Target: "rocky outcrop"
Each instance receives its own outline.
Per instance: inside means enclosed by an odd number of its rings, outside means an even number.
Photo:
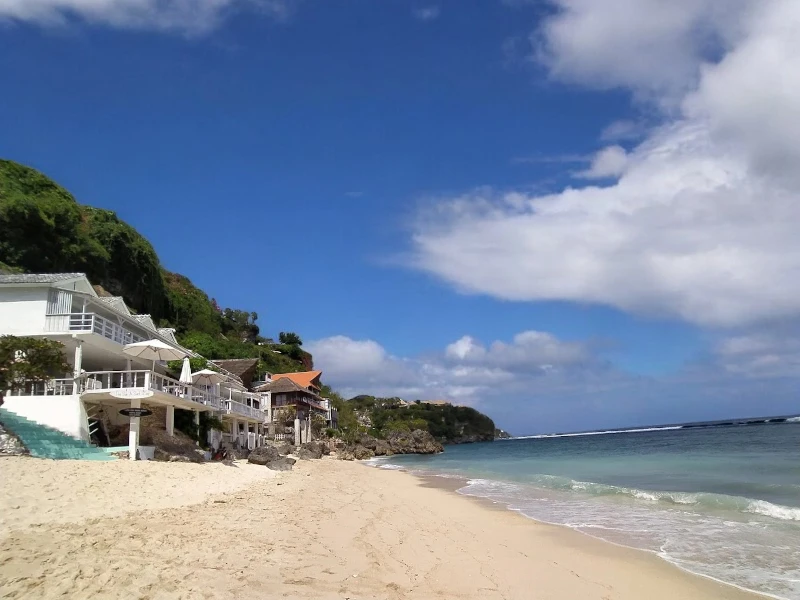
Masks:
[[[249,463],[260,465],[266,465],[271,462],[278,460],[281,456],[277,448],[270,446],[262,446],[251,451],[247,459]]]
[[[0,455],[7,456],[28,454],[27,450],[20,440],[13,434],[7,430],[0,423]]]
[[[330,450],[328,445],[321,441],[313,441],[302,444],[294,453],[297,457],[303,460],[316,459],[320,459],[324,455],[330,454]]]
[[[291,470],[296,461],[292,458],[286,457],[281,457],[266,464],[266,467],[271,470],[280,471],[287,471]]]
[[[494,439],[509,439],[513,436],[507,432],[501,429],[497,428],[498,429],[495,429]]]
[[[362,435],[358,441],[341,449],[337,453],[339,458],[345,460],[363,460],[377,456],[390,456],[396,454],[433,454],[443,451],[443,446],[428,432],[419,429],[409,432],[393,431],[388,434],[385,439],[381,440],[368,435]]]
[[[252,464],[262,465],[272,470],[281,471],[291,470],[296,461],[295,459],[284,456],[281,451],[286,450],[288,454],[294,448],[286,443],[284,448],[269,444],[255,449],[251,451],[248,457],[248,462]],[[305,452],[311,452],[307,448]]]

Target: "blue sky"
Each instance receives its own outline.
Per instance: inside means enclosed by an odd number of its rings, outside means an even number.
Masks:
[[[800,350],[791,333],[798,330],[800,249],[793,230],[800,184],[788,159],[800,156],[797,111],[800,83],[784,73],[800,49],[775,22],[800,22],[800,13],[788,0],[663,2],[644,0],[631,9],[621,0],[488,0],[479,3],[354,0],[221,0],[217,3],[108,0],[0,1],[0,155],[34,166],[66,186],[81,202],[114,210],[151,240],[168,269],[185,274],[223,305],[257,311],[265,334],[296,329],[307,342],[328,382],[348,393],[398,394],[410,398],[445,398],[479,407],[516,434],[800,411],[795,389]],[[766,41],[778,51],[763,55]]]

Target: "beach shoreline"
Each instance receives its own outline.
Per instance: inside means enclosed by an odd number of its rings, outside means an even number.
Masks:
[[[6,482],[0,495],[0,587],[7,598],[93,597],[158,599],[280,597],[288,598],[507,599],[668,600],[751,600],[764,597],[684,571],[650,553],[613,544],[564,527],[541,523],[451,489],[456,484],[416,477],[410,473],[333,460],[299,461],[292,472],[276,473],[238,461],[234,466],[169,463],[88,463],[11,457],[0,459],[0,477]]]
[[[702,573],[698,573],[674,563],[653,551],[604,539],[587,532],[572,528],[566,525],[540,520],[513,509],[506,503],[481,496],[461,492],[468,484],[470,478],[458,476],[446,476],[435,474],[412,473],[402,468],[396,471],[407,472],[421,481],[423,486],[446,491],[475,502],[487,510],[508,512],[546,527],[553,527],[588,537],[599,542],[627,550],[638,552],[654,557],[665,564],[693,577],[699,577],[748,594],[755,598],[767,598],[773,600],[787,600],[782,597],[749,589]],[[370,463],[372,469],[381,467]]]

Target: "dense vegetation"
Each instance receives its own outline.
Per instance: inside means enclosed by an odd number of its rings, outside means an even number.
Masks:
[[[0,404],[2,404],[4,392],[27,381],[43,381],[70,370],[70,365],[65,361],[62,344],[57,341],[26,337],[0,336]]]
[[[79,204],[69,192],[36,170],[7,160],[0,160],[0,261],[0,269],[18,272],[85,272],[100,293],[122,296],[133,310],[150,315],[159,326],[175,328],[180,342],[210,359],[260,358],[260,371],[287,372],[313,368],[312,356],[301,349],[302,341],[296,333],[282,332],[280,345],[260,336],[256,312],[219,307],[216,302],[184,276],[164,269],[153,247],[145,238],[113,212]]]
[[[456,406],[450,404],[434,405],[418,401],[405,406],[399,398],[378,398],[371,396],[358,396],[347,401],[328,388],[323,390],[323,394],[331,398],[334,406],[339,412],[339,425],[344,437],[353,439],[362,433],[367,433],[378,438],[384,438],[390,431],[411,431],[418,429],[429,432],[439,441],[446,444],[494,440],[496,429],[491,418],[470,407]]]
[[[221,307],[185,276],[167,271],[162,265],[153,247],[142,235],[112,212],[79,204],[69,192],[36,170],[7,160],[0,161],[0,270],[16,272],[85,272],[100,294],[121,295],[133,310],[151,315],[159,327],[174,327],[181,344],[208,358],[220,359],[259,358],[259,372],[281,373],[314,369],[312,356],[302,349],[302,339],[294,332],[280,332],[278,343],[261,335],[256,312]],[[322,391],[338,410],[341,435],[353,437],[366,433],[382,438],[390,431],[425,430],[444,443],[494,439],[495,429],[492,420],[472,408],[418,403],[401,408],[399,399],[362,396],[347,401],[328,387]],[[185,429],[195,435],[193,423],[187,420]],[[176,415],[179,429],[188,416]]]

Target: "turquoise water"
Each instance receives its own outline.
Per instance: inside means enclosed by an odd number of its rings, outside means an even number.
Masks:
[[[780,598],[800,600],[800,417],[778,422],[755,422],[709,426],[688,426],[612,433],[538,437],[450,447],[440,456],[403,456],[373,461],[378,466],[467,479],[460,493],[487,498],[540,521],[564,525],[605,540],[651,551],[686,570]]]

